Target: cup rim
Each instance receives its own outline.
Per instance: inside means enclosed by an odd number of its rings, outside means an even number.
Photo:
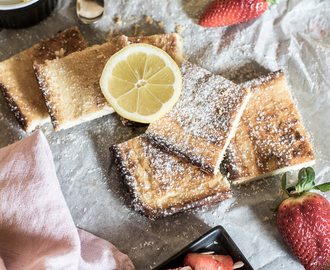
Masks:
[[[27,7],[39,1],[40,0],[31,0],[27,2],[16,3],[18,4],[12,4],[6,5],[0,4],[0,11],[13,10],[15,10]]]

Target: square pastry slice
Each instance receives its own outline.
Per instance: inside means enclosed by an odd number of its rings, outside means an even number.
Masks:
[[[231,197],[232,193],[228,181],[218,173],[213,177],[194,166],[183,162],[174,156],[168,154],[152,144],[141,136],[125,142],[111,147],[119,170],[128,189],[132,198],[132,204],[135,210],[148,217],[153,218],[165,217],[188,209],[220,201]]]
[[[312,165],[315,163],[315,159],[312,147],[308,140],[309,138],[304,128],[297,109],[291,96],[283,71],[279,70],[270,74],[251,81],[244,84],[244,86],[251,89],[252,96],[242,116],[235,135],[227,149],[227,156],[225,161],[233,184],[240,184],[293,170]]]
[[[182,92],[178,101],[170,111],[160,119],[150,124],[144,136],[153,143],[157,145],[167,152],[175,155],[187,162],[192,164],[209,173],[216,175],[218,171],[226,149],[231,139],[234,134],[241,115],[249,99],[249,91],[218,75],[211,74],[210,72],[195,65],[187,61],[184,61],[181,68],[182,78]]]
[[[62,57],[76,51],[80,51],[86,48],[87,44],[77,28],[73,27],[62,32],[47,40],[43,41],[20,53],[0,63],[0,89],[19,123],[26,132],[30,132],[45,123],[50,121],[49,115],[46,106],[45,101],[39,87],[33,68],[33,63],[42,64],[45,60],[49,60]]]
[[[182,63],[185,59],[186,57],[183,53],[183,39],[180,35],[175,33],[170,33],[172,34],[154,35],[150,36],[132,37],[128,37],[128,43],[144,43],[155,46],[167,52],[179,66],[180,67]]]
[[[50,61],[46,61],[45,64],[35,65],[35,68],[38,80],[46,100],[48,109],[55,131],[69,128],[83,122],[89,121],[114,112],[113,108],[108,104],[101,91],[99,82],[104,66],[111,56],[126,46],[131,43],[144,41],[155,46],[162,48],[169,52],[171,56],[181,60],[180,53],[183,58],[181,37],[175,34],[144,37],[140,40],[136,38],[129,38],[125,36],[119,36],[104,44],[100,45],[96,45],[86,50],[72,54],[67,57]]]

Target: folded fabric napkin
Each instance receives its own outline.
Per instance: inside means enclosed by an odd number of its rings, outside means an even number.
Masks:
[[[130,270],[135,268],[128,256],[120,252],[112,244],[85,231],[76,228],[65,201],[57,179],[51,151],[45,137],[41,131],[37,131],[33,135],[5,148],[0,149],[0,270],[42,270],[46,269],[85,270],[89,269],[98,270]]]

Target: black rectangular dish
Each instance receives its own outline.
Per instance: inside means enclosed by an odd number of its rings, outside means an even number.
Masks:
[[[239,268],[239,270],[253,270],[253,268],[244,256],[232,239],[228,234],[225,229],[221,226],[217,226],[212,229],[184,248],[176,254],[152,270],[164,270],[176,268],[183,266],[183,260],[185,256],[189,253],[198,253],[209,252],[213,251],[214,254],[223,255],[230,255],[233,259],[234,263],[240,261],[244,263],[243,267]]]

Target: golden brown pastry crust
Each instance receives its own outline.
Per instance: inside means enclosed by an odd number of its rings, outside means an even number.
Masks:
[[[80,52],[74,53],[64,58],[47,61],[43,64],[34,66],[40,87],[45,97],[49,113],[55,131],[71,126],[71,124],[77,124],[85,121],[92,120],[94,116],[99,117],[98,113],[108,110],[111,114],[113,110],[104,97],[100,89],[99,80],[105,65],[111,56],[127,45],[127,38],[123,36],[119,36],[114,39],[100,46],[96,45]]]
[[[176,62],[180,67],[182,63],[186,58],[186,57],[183,53],[183,39],[180,35],[175,33],[170,33],[172,34],[166,34],[149,36],[133,37],[129,37],[128,39],[128,43],[144,43],[155,46],[167,52]]]
[[[80,123],[91,120],[110,113],[114,112],[113,108],[107,102],[102,93],[99,82],[104,66],[111,56],[129,44],[136,42],[142,42],[154,45],[169,51],[172,57],[178,57],[183,54],[181,49],[178,35],[168,35],[167,34],[140,38],[129,38],[125,36],[119,36],[104,44],[100,45],[96,45],[84,51],[75,53],[67,57],[50,61],[46,61],[45,64],[35,65],[36,74],[41,88],[44,94],[49,113],[51,117],[53,126],[56,131],[73,126]]]
[[[20,53],[0,63],[0,89],[19,123],[25,131],[30,132],[37,128],[43,121],[49,117],[43,96],[35,76],[33,68],[33,63],[41,64],[46,60],[54,59],[60,56],[66,56],[73,52],[85,49],[88,46],[76,26],[61,32],[47,40],[43,41]]]
[[[200,206],[209,204],[230,198],[232,193],[230,189],[228,181],[218,173],[214,178],[196,167],[181,161],[175,157],[164,152],[160,149],[153,145],[147,140],[140,136],[126,142],[116,145],[111,148],[119,170],[128,189],[132,198],[132,204],[135,210],[144,215],[151,218],[160,218]]]
[[[237,184],[244,183],[271,175],[279,173],[308,164],[312,164],[315,160],[312,147],[308,140],[308,135],[304,129],[297,109],[291,96],[283,71],[279,70],[244,84],[244,86],[251,89],[252,95],[241,119],[235,135],[227,149],[227,153],[226,162],[232,183]]]

